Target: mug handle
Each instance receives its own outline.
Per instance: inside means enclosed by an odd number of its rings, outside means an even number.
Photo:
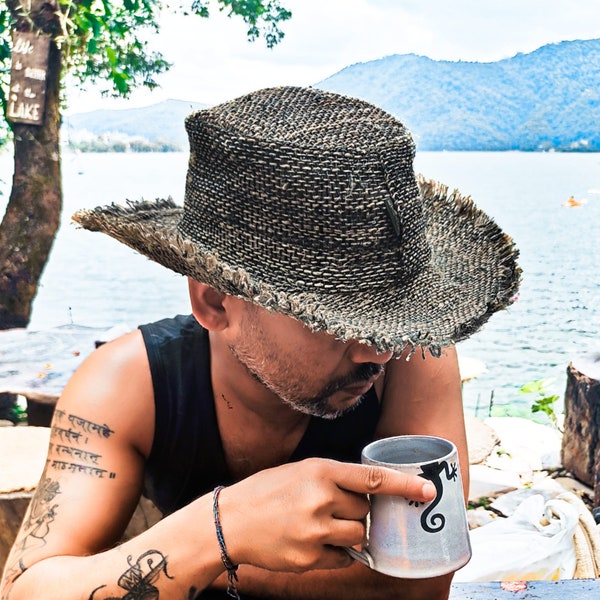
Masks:
[[[375,569],[374,559],[366,548],[360,551],[353,548],[344,546],[343,548],[352,558],[366,566],[372,569]]]

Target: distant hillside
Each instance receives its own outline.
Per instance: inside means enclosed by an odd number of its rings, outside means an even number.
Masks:
[[[188,150],[188,141],[184,126],[184,119],[190,112],[206,107],[206,104],[180,100],[168,100],[143,108],[115,110],[98,110],[91,112],[76,114],[66,117],[63,126],[63,138],[70,147],[82,150],[98,151],[107,150],[140,150],[161,151]]]
[[[416,55],[397,55],[370,62],[352,65],[314,86],[362,98],[378,105],[399,117],[411,129],[420,150],[575,150],[600,151],[600,39],[585,41],[574,41],[548,45],[528,54],[518,54],[512,58],[490,63],[436,61]]]
[[[521,150],[600,151],[600,39],[547,45],[529,54],[518,54],[512,58],[490,63],[437,61],[417,55],[396,55],[350,66],[314,86],[320,88],[366,99],[397,115],[411,130],[420,150]],[[178,100],[168,100],[143,109],[103,110],[73,115],[64,120],[63,137],[70,146],[82,150],[188,150],[183,122],[187,114],[206,105]]]

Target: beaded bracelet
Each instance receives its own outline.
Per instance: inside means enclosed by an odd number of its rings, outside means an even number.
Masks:
[[[236,585],[238,578],[237,574],[238,566],[233,563],[228,555],[223,535],[219,517],[218,502],[219,495],[224,486],[217,486],[213,492],[213,510],[214,522],[221,553],[221,559],[228,575],[228,580],[227,595],[236,600],[241,600]]]

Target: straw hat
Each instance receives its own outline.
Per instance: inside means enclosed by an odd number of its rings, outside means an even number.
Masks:
[[[393,116],[364,101],[310,88],[283,87],[261,90],[218,106],[193,113],[186,118],[190,155],[183,209],[169,199],[77,211],[73,218],[87,230],[102,231],[170,269],[267,308],[294,317],[313,330],[325,330],[342,340],[355,339],[398,354],[408,346],[425,346],[437,355],[440,346],[451,344],[472,335],[496,311],[507,306],[515,296],[520,276],[514,244],[485,213],[476,208],[471,199],[440,184],[416,178],[413,170],[414,144],[408,130]]]

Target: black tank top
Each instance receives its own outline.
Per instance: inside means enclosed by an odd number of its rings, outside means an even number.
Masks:
[[[164,515],[170,514],[219,485],[227,485],[234,482],[227,468],[217,423],[210,373],[210,349],[207,331],[190,315],[172,318],[140,326],[148,356],[154,390],[156,415],[153,446],[146,466],[144,495],[151,499]],[[372,387],[357,408],[336,419],[325,419],[311,417],[306,432],[292,455],[290,462],[316,456],[351,462],[359,462],[361,449],[373,439],[380,412],[379,403]]]

